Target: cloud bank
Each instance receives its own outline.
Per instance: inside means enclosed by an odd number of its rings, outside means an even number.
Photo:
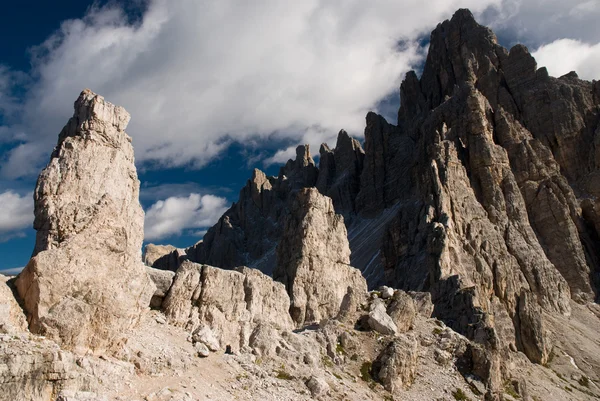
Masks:
[[[33,67],[29,77],[32,82],[22,102],[6,101],[14,118],[0,127],[0,137],[18,144],[5,158],[0,174],[10,179],[37,172],[39,166],[31,160],[43,160],[58,133],[72,113],[72,103],[82,89],[89,88],[103,95],[107,100],[125,107],[133,116],[128,131],[133,136],[137,162],[158,167],[203,166],[235,141],[279,139],[310,143],[317,148],[321,141],[333,139],[341,127],[358,136],[364,130],[364,115],[376,106],[378,101],[397,89],[404,73],[422,60],[424,50],[415,41],[460,7],[468,7],[476,13],[500,4],[500,0],[431,0],[425,8],[421,0],[377,0],[366,6],[363,1],[351,0],[284,2],[273,0],[242,1],[226,0],[216,2],[149,0],[141,18],[133,23],[117,5],[91,9],[82,19],[64,21],[58,31],[31,51]]]
[[[200,229],[209,227],[213,225],[227,209],[227,200],[213,195],[202,195],[193,193],[186,197],[170,197],[165,200],[160,200],[155,203],[146,211],[145,222],[145,240],[159,240],[170,236],[179,235],[186,229]]]
[[[33,194],[31,193],[22,196],[12,191],[7,191],[0,194],[0,242],[3,242],[11,238],[22,235],[22,230],[32,227],[34,216],[33,211],[34,207],[33,202]]]
[[[580,78],[591,80],[600,78],[600,43],[592,45],[577,40],[569,39],[560,39],[548,44],[542,46],[532,53],[538,63],[538,67],[546,66],[550,75],[558,77],[573,71],[577,72]]]

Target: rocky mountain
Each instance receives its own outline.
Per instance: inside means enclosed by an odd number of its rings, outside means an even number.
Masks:
[[[595,145],[600,127],[598,83],[579,80],[574,73],[558,78],[548,77],[522,45],[504,50],[490,30],[478,24],[468,10],[460,10],[432,32],[427,60],[421,77],[410,71],[401,85],[401,104],[396,125],[373,113],[368,113],[364,147],[341,130],[335,150],[322,145],[317,168],[306,145],[272,178],[256,169],[235,203],[198,244],[186,249],[152,245],[141,255],[143,219],[131,140],[124,131],[129,120],[128,112],[86,89],[75,103],[75,113],[64,128],[47,167],[41,172],[34,195],[37,239],[32,258],[18,278],[0,277],[0,400],[69,401],[113,400],[184,401],[209,399],[320,400],[592,400],[600,398],[600,326],[598,249],[597,170]]]

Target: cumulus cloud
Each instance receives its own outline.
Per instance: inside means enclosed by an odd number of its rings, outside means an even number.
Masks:
[[[170,197],[164,200],[157,201],[146,211],[145,224],[145,240],[157,240],[171,236],[180,235],[185,229],[197,229],[209,227],[213,225],[227,209],[227,199],[211,195],[201,195],[196,193],[192,193],[187,197]]]
[[[21,236],[24,229],[32,226],[34,217],[33,212],[33,197],[32,192],[23,196],[10,190],[0,193],[0,241],[5,241],[16,236]]]
[[[593,45],[587,44],[577,40],[569,39],[561,39],[542,46],[532,53],[538,63],[539,67],[546,66],[550,75],[558,77],[575,70],[581,78],[591,80],[600,78],[600,43]]]
[[[589,43],[597,43],[600,39],[600,33],[597,22],[600,17],[600,0],[503,0],[500,6],[488,9],[484,16],[484,22],[492,27],[499,35],[509,41],[508,45],[523,43],[532,49],[559,39],[569,38]]]
[[[366,5],[360,0],[311,0],[292,2],[261,0],[250,2],[226,0],[216,2],[149,0],[141,18],[132,23],[116,4],[92,9],[81,19],[64,21],[58,31],[32,51],[32,84],[24,99],[21,120],[10,125],[13,131],[24,132],[23,144],[5,157],[6,163],[1,171],[4,176],[15,177],[37,171],[31,160],[40,160],[34,155],[46,153],[72,112],[71,105],[81,90],[87,87],[105,96],[107,100],[125,107],[133,115],[128,131],[133,137],[137,162],[160,166],[203,166],[235,141],[243,142],[251,139],[305,141],[317,147],[322,140],[332,140],[341,127],[355,135],[362,133],[366,111],[375,108],[379,100],[397,89],[404,73],[422,60],[423,52],[416,40],[459,7],[468,7],[479,13],[491,5],[500,5],[501,0],[431,0],[425,8],[421,0],[377,0]]]

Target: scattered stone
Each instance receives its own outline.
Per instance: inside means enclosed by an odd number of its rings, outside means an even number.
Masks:
[[[194,345],[194,348],[198,355],[198,356],[203,357],[207,357],[210,355],[210,351],[206,345],[204,343],[200,342],[196,342]]]
[[[370,328],[382,334],[387,335],[397,335],[398,329],[392,318],[387,314],[385,304],[381,301],[377,302],[377,300],[371,304],[371,309],[368,316],[368,323]]]
[[[326,396],[330,392],[330,387],[326,381],[322,377],[313,376],[306,382],[306,386],[310,389],[311,394],[314,398],[318,398]]]

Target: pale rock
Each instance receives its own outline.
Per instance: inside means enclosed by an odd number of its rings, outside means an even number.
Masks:
[[[401,389],[408,389],[415,380],[419,351],[417,340],[412,336],[403,335],[396,338],[381,352],[372,365],[373,376],[384,385],[385,388],[392,393]]]
[[[306,383],[306,385],[309,389],[313,397],[317,399],[328,395],[330,388],[329,384],[321,377],[316,376],[312,376]]]
[[[59,140],[49,163],[39,176],[35,192],[35,214],[34,227],[37,231],[34,255],[15,282],[28,317],[30,330],[56,340],[65,348],[85,352],[89,349],[99,353],[118,350],[124,343],[127,333],[137,325],[147,309],[155,289],[141,261],[141,247],[143,240],[144,213],[139,202],[139,182],[135,168],[131,139],[124,131],[130,117],[124,109],[107,102],[101,97],[85,89],[75,103],[75,113],[60,133]]]
[[[168,294],[163,303],[163,310],[169,323],[183,327],[191,333],[201,330],[210,329],[216,338],[218,348],[224,348],[229,345],[234,353],[248,345],[250,336],[255,328],[261,324],[270,325],[280,330],[289,330],[294,327],[289,314],[289,298],[283,285],[273,280],[257,270],[239,266],[236,270],[226,270],[184,261],[178,270]]]
[[[317,322],[323,319],[335,317],[339,312],[345,295],[349,293],[349,286],[358,298],[367,292],[366,281],[358,270],[349,265],[350,253],[343,217],[335,214],[331,199],[322,195],[315,189],[300,189],[291,202],[290,211],[285,219],[284,232],[277,249],[277,266],[273,274],[274,279],[285,284],[291,303],[290,312],[295,323],[299,326],[309,322]]]
[[[393,295],[392,299],[387,308],[387,314],[391,317],[397,328],[398,332],[405,332],[411,329],[417,313],[413,299],[410,295],[403,291],[397,290]]]
[[[392,318],[388,315],[386,310],[385,303],[379,300],[375,300],[370,307],[370,311],[368,317],[368,324],[370,328],[382,334],[387,335],[395,335],[398,333],[398,329]]]
[[[161,245],[149,244],[144,248],[143,261],[147,266],[163,270],[176,271],[182,261],[187,258],[186,250],[177,248],[170,245]]]
[[[27,331],[27,324],[25,316],[21,308],[15,298],[12,291],[12,287],[9,281],[11,278],[6,276],[0,275],[0,333],[10,334]]]
[[[431,293],[427,292],[417,292],[411,291],[407,293],[410,295],[413,300],[416,311],[421,315],[429,319],[432,315],[434,310],[434,306],[432,300]]]
[[[163,301],[171,286],[172,285],[175,274],[173,271],[165,270],[161,270],[154,268],[150,267],[146,267],[147,273],[152,281],[156,287],[156,289],[152,297],[150,302],[150,306],[155,309],[160,309]]]
[[[207,357],[210,355],[210,351],[208,347],[202,342],[197,342],[194,344],[194,348],[197,353],[198,356],[201,357]]]
[[[219,351],[220,347],[219,341],[211,329],[207,327],[199,327],[192,335],[192,341],[203,345],[207,347],[210,351],[215,352]]]
[[[386,286],[382,286],[379,290],[381,294],[381,298],[384,299],[388,299],[394,296],[394,289],[390,287]]]

